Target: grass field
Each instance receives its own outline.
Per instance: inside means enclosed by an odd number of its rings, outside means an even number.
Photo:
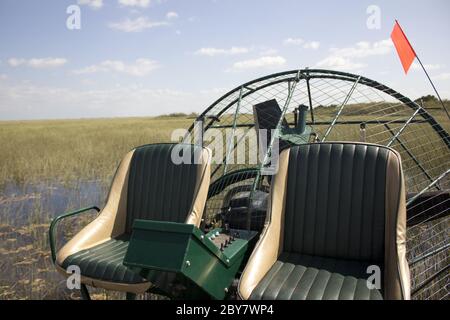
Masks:
[[[184,117],[159,117],[154,118],[97,119],[93,120],[68,120],[12,122],[0,122],[0,142],[2,146],[2,151],[0,155],[0,185],[10,182],[23,183],[51,180],[67,181],[80,178],[87,179],[102,179],[109,178],[123,155],[132,148],[139,145],[163,141],[169,141],[171,132],[177,128],[187,128],[194,120]]]
[[[2,149],[0,161],[0,299],[46,298],[50,299],[63,298],[69,295],[61,284],[62,278],[56,274],[49,258],[49,249],[47,237],[48,224],[51,218],[64,212],[85,206],[102,204],[112,177],[119,162],[125,153],[136,146],[150,143],[170,141],[170,136],[173,130],[179,128],[188,128],[194,119],[188,117],[176,116],[172,117],[79,120],[27,121],[0,122],[0,141]],[[60,226],[62,230],[78,230],[85,223],[93,218],[94,214],[89,214],[81,221],[70,219]],[[101,291],[97,295],[104,297],[108,294]]]
[[[194,117],[178,116],[168,117],[144,118],[60,120],[44,121],[20,121],[0,122],[0,142],[2,147],[0,157],[0,299],[38,299],[77,298],[76,294],[65,289],[64,280],[55,272],[50,260],[47,236],[48,225],[51,218],[66,211],[93,205],[102,206],[113,174],[118,163],[126,152],[136,146],[150,143],[170,141],[172,130],[179,128],[188,128]],[[67,239],[96,215],[88,214],[82,219],[68,219],[59,229],[67,231],[57,237]],[[349,134],[358,137],[358,131],[336,128],[335,139],[345,140]],[[116,298],[120,296],[96,289],[93,298]],[[427,137],[423,136],[415,143],[419,146],[427,144]],[[447,131],[449,123],[440,112],[437,116],[445,124]],[[444,162],[436,165],[448,166],[448,155]],[[444,233],[448,229],[444,223]],[[411,136],[418,133],[410,132]]]

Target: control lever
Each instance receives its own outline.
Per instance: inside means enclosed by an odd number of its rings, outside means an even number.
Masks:
[[[230,232],[229,224],[227,223],[225,223],[224,226],[224,231],[223,229],[224,234],[229,234]]]

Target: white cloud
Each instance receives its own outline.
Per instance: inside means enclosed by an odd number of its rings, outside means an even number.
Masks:
[[[0,80],[6,80],[8,77],[6,74],[0,74]]]
[[[320,61],[316,65],[317,67],[344,70],[358,70],[367,66],[367,64],[356,60],[369,57],[389,54],[392,50],[393,46],[391,39],[387,39],[372,43],[367,41],[358,42],[354,46],[342,48],[331,48],[329,56]]]
[[[35,58],[28,60],[28,65],[35,68],[47,68],[58,67],[62,66],[67,63],[67,60],[63,58],[46,58],[40,59]]]
[[[73,71],[74,74],[86,74],[100,72],[115,72],[127,74],[129,75],[142,77],[147,75],[154,70],[160,67],[159,63],[153,60],[141,58],[133,62],[128,64],[122,61],[118,60],[106,60],[96,65],[92,65],[78,70]]]
[[[381,55],[385,55],[391,52],[393,45],[391,39],[382,40],[377,42],[371,43],[367,41],[363,41],[356,43],[353,47],[339,48],[331,48],[330,50],[333,56],[339,56],[349,58],[362,58],[370,56]]]
[[[175,19],[179,17],[178,13],[171,11],[167,13],[166,16],[167,19]]]
[[[250,49],[243,47],[232,47],[228,49],[219,48],[205,47],[206,48],[201,48],[194,53],[197,55],[209,56],[226,55],[232,55],[248,53]]]
[[[25,59],[17,58],[12,58],[8,59],[8,64],[13,67],[16,67],[22,65],[26,63],[26,60]]]
[[[285,65],[286,61],[286,59],[280,56],[263,56],[263,57],[247,60],[235,62],[232,66],[231,70],[238,71],[242,70],[260,68],[277,67]]]
[[[109,24],[109,27],[113,29],[118,30],[125,32],[140,32],[146,29],[157,27],[166,26],[170,24],[165,21],[151,21],[146,17],[141,16],[135,19],[131,19],[127,18],[123,21]]]
[[[46,58],[33,58],[26,60],[28,59],[16,58],[11,58],[8,60],[8,64],[13,67],[16,67],[24,65],[34,68],[50,68],[59,67],[65,65],[68,61],[64,58],[53,58],[50,57]]]
[[[450,73],[442,73],[432,77],[433,81],[434,79],[439,80],[449,80],[450,78]]]
[[[286,45],[300,45],[304,43],[304,40],[300,38],[288,38],[283,41],[283,43]]]
[[[284,46],[285,45],[298,46],[300,46],[305,49],[313,49],[315,50],[319,48],[320,44],[320,42],[316,41],[306,41],[301,38],[288,38],[283,41]]]
[[[316,66],[320,68],[326,68],[333,69],[350,71],[351,70],[358,70],[363,68],[366,67],[366,64],[354,62],[347,58],[338,56],[330,56],[318,62]]]
[[[93,9],[100,9],[103,5],[103,0],[78,0],[78,4],[81,5],[86,5]]]
[[[278,52],[278,50],[273,48],[265,48],[267,49],[263,49],[259,54],[262,56],[269,56],[276,55]]]
[[[303,46],[303,48],[307,49],[311,49],[315,50],[319,48],[320,46],[320,42],[316,41],[309,41],[311,42],[306,42]]]
[[[443,68],[444,66],[445,65],[437,64],[424,64],[424,66],[427,71],[434,70],[439,70]],[[411,66],[411,70],[423,70],[419,63],[418,62],[414,62]]]
[[[118,0],[119,4],[123,6],[137,7],[144,8],[148,7],[150,4],[150,0]]]
[[[167,88],[150,89],[141,84],[125,86],[118,86],[105,89],[95,89],[90,85],[80,89],[60,87],[40,86],[30,83],[29,84],[7,85],[0,86],[0,95],[2,103],[0,105],[0,119],[4,120],[15,119],[81,118],[104,117],[145,116],[171,113],[176,112],[201,112],[203,108],[223,94],[225,90],[212,88],[199,91],[186,91]]]

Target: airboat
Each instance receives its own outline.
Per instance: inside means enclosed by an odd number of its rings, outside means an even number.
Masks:
[[[77,270],[81,273],[81,297],[89,299],[88,286],[126,292],[129,299],[143,293],[156,293],[175,299],[281,299],[285,300],[320,299],[447,299],[448,295],[450,139],[448,133],[450,122],[445,110],[429,106],[423,101],[414,101],[383,84],[359,75],[334,71],[308,68],[269,75],[243,84],[225,94],[207,108],[177,142],[140,146],[126,154],[116,172],[104,208],[90,207],[61,215],[52,221],[49,232],[52,258],[57,270],[68,278]],[[92,210],[99,211],[98,216],[58,250],[56,242],[56,227],[61,220]],[[173,161],[174,155],[187,161]]]

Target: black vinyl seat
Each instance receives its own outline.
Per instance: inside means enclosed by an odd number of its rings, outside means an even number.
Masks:
[[[88,249],[82,250],[71,255],[64,260],[62,266],[65,270],[71,265],[76,265],[80,267],[80,271],[85,277],[101,279],[109,282],[134,284],[147,282],[148,281],[131,270],[122,263],[124,259],[128,245],[129,239],[129,235],[124,235],[122,236],[108,240],[100,244]]]
[[[380,290],[374,289],[370,290],[367,286],[367,267],[371,264],[353,260],[343,260],[291,253],[284,252],[270,269],[252,293],[249,299],[276,300],[274,299],[289,300],[342,300],[378,300],[383,298]]]
[[[238,292],[242,299],[409,299],[410,292],[409,271],[406,259],[406,211],[404,186],[400,155],[392,149],[377,145],[335,142],[307,144],[288,148],[280,154],[279,169],[272,182],[266,224],[261,236],[240,279]],[[367,286],[367,280],[377,266],[380,270],[378,287]]]
[[[209,149],[187,144],[153,144],[139,147],[129,152],[122,161],[115,175],[106,204],[98,217],[73,237],[57,254],[56,267],[65,276],[69,275],[66,271],[69,266],[74,265],[80,267],[82,284],[131,293],[142,293],[149,289],[152,284],[125,266],[123,262],[128,246],[134,220],[139,219],[176,222],[200,225],[209,187],[211,153]],[[172,158],[174,154],[187,161],[176,163]]]

